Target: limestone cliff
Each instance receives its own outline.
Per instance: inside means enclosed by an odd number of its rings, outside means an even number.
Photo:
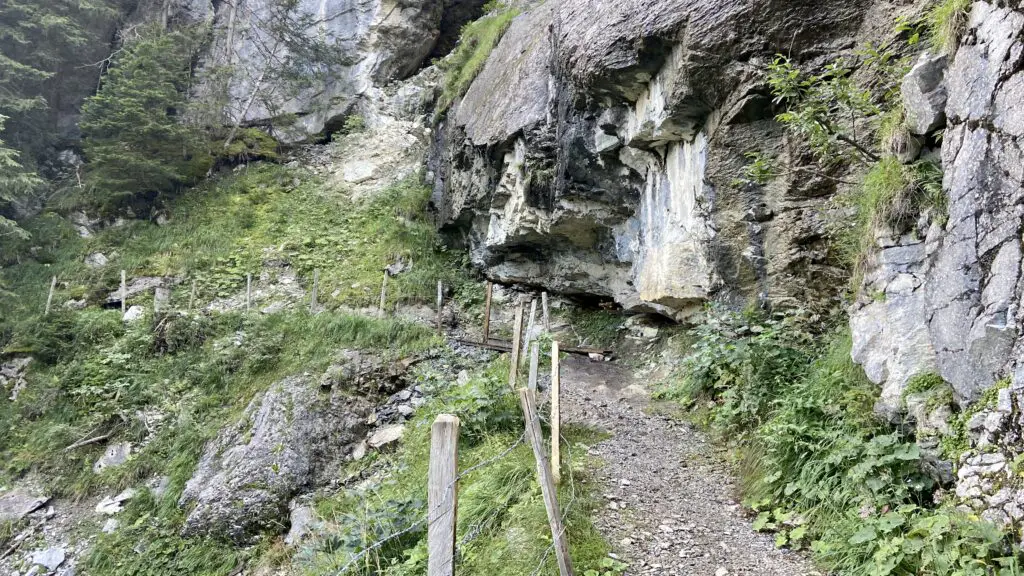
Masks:
[[[518,17],[493,52],[485,68],[439,129],[431,162],[439,224],[469,247],[475,264],[496,280],[544,286],[561,292],[599,296],[636,311],[650,310],[683,320],[711,299],[805,302],[826,299],[843,273],[830,264],[824,242],[825,199],[835,191],[835,182],[806,175],[785,176],[764,187],[736,183],[749,151],[783,156],[801,153],[784,139],[760,73],[771,56],[782,51],[804,59],[824,58],[873,30],[881,13],[892,19],[895,10],[885,3],[855,2],[657,1],[589,2],[567,1],[542,3]]]

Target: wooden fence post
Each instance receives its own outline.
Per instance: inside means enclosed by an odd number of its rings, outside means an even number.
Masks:
[[[381,316],[385,316],[386,292],[387,284],[389,273],[385,270],[383,275],[380,293],[380,297],[379,310]]]
[[[535,341],[531,344],[530,353],[530,360],[528,382],[528,388],[533,396],[534,401],[536,400],[539,363],[540,349],[539,342]]]
[[[57,280],[56,274],[52,278],[44,310],[44,316],[48,316],[51,308],[52,300],[54,293]]]
[[[441,280],[438,280],[437,285],[437,334],[440,335],[442,334],[442,321],[443,299],[443,284]]]
[[[525,357],[528,351],[528,346],[531,341],[534,328],[537,305],[536,299],[532,299],[530,306],[530,315],[527,324],[526,332],[523,338],[522,349],[520,359],[521,360]]]
[[[197,284],[196,280],[192,280],[192,283],[188,308],[188,311],[191,312],[193,308],[197,290]]]
[[[522,337],[522,325],[524,308],[521,302],[517,307],[515,315],[513,330],[513,339],[510,354],[510,370],[509,383],[513,391],[517,389],[520,341]]]
[[[319,268],[314,270],[313,282],[310,306],[310,312],[311,314],[315,313],[318,302]]]
[[[561,576],[573,576],[574,573],[569,552],[568,541],[565,532],[557,499],[557,490],[553,482],[542,441],[541,431],[529,391],[523,387],[519,392],[521,404],[526,422],[526,435],[533,449],[537,466],[537,470],[543,498],[553,538],[553,544]]]
[[[546,291],[542,293],[542,314],[544,330],[546,333],[550,333],[550,322],[549,309],[548,294]]]
[[[559,341],[553,341],[551,345],[551,389],[550,393],[551,411],[550,425],[551,429],[551,461],[553,481],[556,485],[560,483],[560,375]]]
[[[483,331],[482,339],[481,343],[487,344],[489,339],[489,334],[491,314],[492,292],[493,285],[489,280],[486,284],[485,305]]]
[[[437,416],[432,425],[428,475],[428,576],[452,576],[454,572],[454,563],[457,508],[457,478],[458,466],[457,449],[460,421],[456,416],[445,414]]]
[[[251,308],[251,283],[252,277],[251,273],[247,273],[247,277],[246,278],[247,282],[246,287],[246,312],[249,312]]]
[[[121,269],[121,282],[120,286],[121,296],[121,307],[122,315],[124,316],[126,312],[126,300],[127,296],[126,279],[126,271]]]

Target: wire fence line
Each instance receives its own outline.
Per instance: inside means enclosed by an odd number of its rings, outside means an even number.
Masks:
[[[399,531],[378,540],[354,556],[341,568],[334,572],[334,576],[341,576],[373,552],[381,548],[390,542],[423,528],[427,528],[444,516],[436,517],[430,521],[430,516],[446,503],[442,502],[429,511],[419,520]],[[451,489],[463,478],[476,471],[491,465],[505,458],[525,442],[526,435],[524,431],[516,441],[498,455],[480,462],[461,472],[445,487],[445,492]],[[478,534],[467,540],[463,544],[467,543],[476,538]]]

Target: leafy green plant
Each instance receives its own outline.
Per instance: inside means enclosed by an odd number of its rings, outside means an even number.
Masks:
[[[589,569],[584,572],[584,576],[621,576],[629,566],[628,564],[612,558],[603,558],[599,565],[599,569]]]

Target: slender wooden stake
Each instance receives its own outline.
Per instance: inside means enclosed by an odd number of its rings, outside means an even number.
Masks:
[[[319,274],[319,269],[315,269],[314,272],[312,292],[311,298],[310,309],[310,314],[315,313],[318,303],[318,296]]]
[[[452,576],[454,572],[454,564],[457,506],[457,480],[458,464],[457,451],[460,421],[456,416],[445,414],[437,416],[432,426],[428,474],[428,576]]]
[[[440,279],[437,284],[437,334],[440,335],[442,334],[442,321],[443,299],[443,284]]]
[[[379,311],[381,316],[385,316],[386,292],[387,284],[389,273],[385,270],[382,280],[380,295]]]
[[[549,311],[548,294],[546,291],[542,293],[542,314],[544,330],[546,333],[550,333],[550,320]]]
[[[561,479],[560,470],[560,374],[559,341],[553,341],[551,345],[551,389],[550,393],[551,411],[550,425],[551,429],[551,456],[552,474],[555,485],[559,484]]]
[[[247,275],[246,301],[246,312],[249,312],[251,308],[251,284],[252,276],[250,272]]]
[[[521,404],[526,422],[526,435],[534,451],[538,475],[547,514],[553,537],[553,545],[558,563],[561,576],[574,576],[570,555],[568,543],[557,499],[557,490],[554,484],[548,464],[537,416],[529,391],[523,387],[519,392]]]
[[[535,320],[537,305],[536,299],[532,299],[530,306],[530,313],[525,334],[523,338],[520,360],[526,357],[529,344],[533,340],[533,335]]]
[[[121,284],[120,288],[121,294],[121,307],[122,315],[126,314],[126,300],[127,296],[126,279],[126,270],[121,270]]]
[[[197,285],[196,280],[193,280],[192,283],[189,302],[188,311],[191,312],[193,308],[197,290]]]
[[[44,316],[48,315],[50,311],[55,288],[57,281],[57,277],[53,275],[51,282],[45,307],[44,312]]]
[[[489,280],[486,285],[485,307],[484,316],[483,333],[481,343],[487,344],[489,338],[489,334],[491,314],[492,290],[493,286]]]
[[[535,341],[531,344],[530,355],[530,359],[528,383],[528,388],[533,396],[534,403],[536,399],[540,350],[539,342]]]
[[[520,303],[517,308],[515,315],[513,330],[513,339],[510,354],[510,370],[509,383],[514,392],[517,388],[519,362],[520,342],[522,337],[523,305]]]

